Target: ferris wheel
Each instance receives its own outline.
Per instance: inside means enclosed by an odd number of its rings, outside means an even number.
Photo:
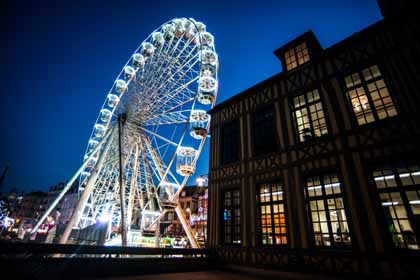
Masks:
[[[193,19],[179,18],[167,22],[152,32],[140,45],[122,68],[106,97],[93,128],[86,150],[83,164],[71,180],[79,180],[79,202],[60,242],[65,243],[73,227],[83,228],[93,224],[99,220],[110,221],[110,230],[119,229],[123,243],[130,228],[138,228],[144,234],[156,231],[162,216],[166,211],[174,209],[193,247],[198,247],[187,221],[178,203],[179,194],[185,186],[190,176],[194,174],[197,162],[209,132],[210,117],[206,112],[215,105],[218,88],[218,58],[215,48],[213,35],[207,32],[204,24]]]

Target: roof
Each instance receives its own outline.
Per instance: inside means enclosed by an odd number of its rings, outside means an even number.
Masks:
[[[365,36],[383,25],[387,22],[383,19],[359,31],[354,33],[348,37],[338,42],[323,50],[322,51],[319,56],[310,61],[313,62],[322,59],[341,48],[343,48],[350,44],[355,40],[357,40]],[[281,79],[290,73],[287,71],[282,71],[254,85],[220,103],[214,106],[208,113],[211,114],[244,97],[249,94],[255,93],[258,88],[266,88],[267,84],[268,84],[278,79]],[[293,40],[287,43],[278,49],[274,51],[275,55],[280,54],[280,52],[292,44],[297,42],[306,36],[315,36],[311,31],[307,31],[299,36]],[[299,67],[292,70],[294,71],[299,69]],[[317,41],[319,43],[316,39],[315,45]]]

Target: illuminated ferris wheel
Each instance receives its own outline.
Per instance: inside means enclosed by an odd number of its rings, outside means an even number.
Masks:
[[[79,180],[80,199],[72,217],[60,242],[65,244],[73,227],[84,228],[99,221],[110,221],[110,231],[117,229],[123,245],[127,245],[127,232],[134,228],[138,229],[144,234],[155,232],[159,226],[160,219],[166,211],[174,209],[193,247],[198,246],[182,210],[178,205],[178,197],[190,177],[195,172],[196,164],[208,136],[210,117],[206,112],[215,105],[218,87],[218,58],[214,45],[214,38],[206,29],[206,25],[193,19],[179,18],[167,22],[151,33],[135,51],[122,69],[108,93],[90,136],[84,158],[84,163],[72,179]]]

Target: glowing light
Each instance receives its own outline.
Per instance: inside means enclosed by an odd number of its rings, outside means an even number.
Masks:
[[[384,202],[383,201],[382,206],[390,206],[397,205],[400,203],[398,202]]]
[[[320,185],[318,186],[308,187],[308,190],[313,190],[320,189],[323,187]]]
[[[99,220],[101,223],[105,223],[111,220],[112,219],[112,215],[108,213],[105,213],[101,215],[99,219]]]
[[[197,186],[201,187],[204,186],[205,180],[206,179],[202,177],[198,177],[196,180],[196,182]]]
[[[283,191],[279,191],[277,192],[273,192],[272,195],[278,195],[283,194]],[[265,193],[260,195],[263,197],[268,196],[270,196],[270,193]]]

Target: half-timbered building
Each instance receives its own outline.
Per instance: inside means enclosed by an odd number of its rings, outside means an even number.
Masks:
[[[379,271],[385,273],[394,265],[406,265],[418,261],[420,242],[420,127],[419,123],[420,89],[420,27],[418,18],[410,12],[408,1],[378,1],[384,19],[324,50],[311,30],[274,51],[284,71],[217,105],[211,112],[211,157],[210,161],[208,237],[209,247],[216,249],[221,259],[235,263],[286,266],[301,263],[307,267],[339,272],[347,271],[373,273]],[[400,257],[397,261],[386,258],[396,254]]]

